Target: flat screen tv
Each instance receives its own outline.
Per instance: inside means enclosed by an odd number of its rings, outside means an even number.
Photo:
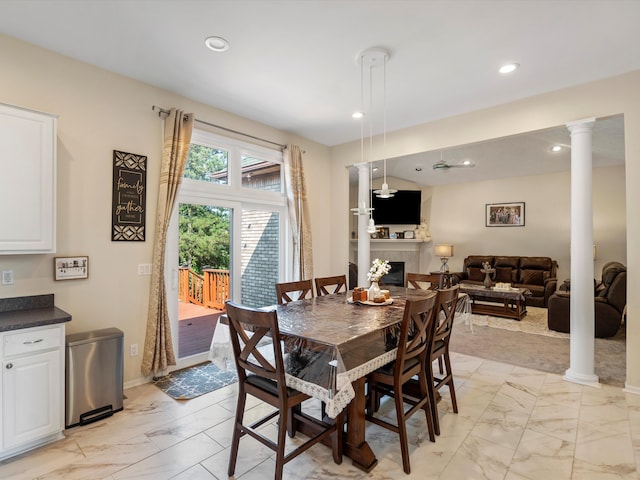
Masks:
[[[421,221],[421,190],[398,190],[393,197],[384,199],[372,194],[373,219],[376,225],[418,225]]]

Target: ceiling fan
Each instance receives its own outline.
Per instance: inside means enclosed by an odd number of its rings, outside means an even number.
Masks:
[[[433,170],[447,170],[451,168],[471,168],[476,166],[471,160],[464,160],[463,162],[454,164],[450,164],[444,161],[441,151],[441,159],[433,165]]]

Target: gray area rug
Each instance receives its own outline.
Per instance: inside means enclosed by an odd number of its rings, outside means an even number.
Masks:
[[[197,365],[172,372],[166,376],[155,379],[153,383],[168,395],[177,400],[187,400],[216,390],[237,381],[236,370],[221,371],[218,367],[208,361],[207,363]]]
[[[569,368],[570,356],[570,342],[568,334],[554,335],[558,332],[551,332],[547,335],[539,325],[542,318],[546,321],[546,309],[532,309],[531,315],[527,314],[521,322],[484,316],[473,319],[473,331],[469,326],[462,324],[456,325],[452,334],[450,349],[455,352],[561,375]],[[595,339],[595,371],[601,383],[623,388],[626,377],[626,334],[624,325],[615,336],[607,339]],[[527,318],[538,325],[530,328],[526,324]],[[497,325],[506,325],[513,329],[506,329]],[[538,333],[527,333],[528,329]]]

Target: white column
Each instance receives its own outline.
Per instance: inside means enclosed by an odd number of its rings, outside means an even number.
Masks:
[[[571,134],[571,275],[570,320],[570,366],[563,379],[577,383],[595,386],[599,386],[599,380],[594,370],[595,327],[594,300],[593,224],[592,179],[592,130],[596,119],[592,118],[566,124]]]
[[[369,215],[358,214],[358,256],[357,260],[358,270],[358,286],[364,286],[368,284],[367,276],[370,266],[370,237],[367,231]],[[370,196],[369,163],[361,163],[356,165],[358,169],[358,208],[370,208]]]

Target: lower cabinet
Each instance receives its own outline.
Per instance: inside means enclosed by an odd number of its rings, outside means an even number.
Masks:
[[[64,324],[2,333],[2,369],[0,373],[1,381],[1,420],[2,438],[0,444],[0,459],[6,458],[62,437],[64,425]]]

